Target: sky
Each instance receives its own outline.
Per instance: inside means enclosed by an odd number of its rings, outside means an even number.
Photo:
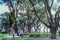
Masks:
[[[3,0],[0,0],[0,14],[7,12],[9,12],[9,10],[8,6],[5,5],[2,1]],[[3,3],[3,4],[2,5],[2,3]]]
[[[9,12],[9,10],[8,6],[5,5],[2,1],[3,0],[0,0],[0,14],[7,12]],[[55,3],[57,3],[57,0],[54,0]],[[2,5],[2,3],[3,3],[3,4]]]
[[[9,10],[8,6],[2,5],[0,3],[0,14],[5,12],[9,12]]]

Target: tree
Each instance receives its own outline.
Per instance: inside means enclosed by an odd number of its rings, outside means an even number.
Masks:
[[[46,8],[46,14],[48,18],[48,24],[42,21],[41,18],[37,15],[37,11],[36,11],[34,3],[32,2],[32,0],[29,0],[34,10],[35,14],[42,24],[43,23],[44,25],[50,29],[50,32],[51,32],[51,38],[56,38],[56,32],[57,32],[57,28],[59,27],[57,26],[58,24],[57,24],[58,22],[57,22],[58,20],[56,18],[58,13],[59,14],[60,10],[59,10],[60,8],[58,8],[58,10],[56,11],[55,17],[53,18],[52,13],[51,13],[51,8],[52,8],[54,0],[52,0],[51,7],[50,4],[48,3],[49,1],[48,0],[44,0],[44,3],[45,3],[45,8]],[[47,14],[49,14],[47,15]],[[49,16],[48,16],[49,15]],[[49,24],[49,25],[48,25]]]
[[[13,5],[16,3],[12,2],[16,0],[3,0],[3,2],[7,4],[10,10],[9,17],[9,22],[10,20],[9,27],[9,32],[15,23],[17,14],[15,13],[17,13],[16,9],[17,11],[16,5]]]
[[[9,19],[9,13],[7,12],[3,13],[5,14],[0,14],[3,15],[2,20],[1,18],[2,28],[4,27],[6,33],[7,31],[8,33],[9,22],[10,24]]]
[[[10,19],[9,17],[10,21],[10,26],[12,27],[13,24],[17,17],[14,16],[18,15],[15,13],[18,13],[20,7],[23,7],[23,10],[25,7],[27,12],[26,13],[27,19],[27,23],[28,31],[31,32],[31,27],[36,25],[32,25],[34,24],[36,20],[39,20],[38,24],[40,22],[44,24],[44,25],[50,29],[51,34],[51,38],[56,38],[56,34],[58,27],[60,24],[59,25],[59,20],[60,14],[59,16],[60,9],[59,5],[57,8],[57,5],[55,9],[55,5],[57,4],[54,4],[54,0],[5,0],[4,2],[8,3],[10,5],[8,5],[10,9],[11,14],[10,12]],[[17,6],[14,7],[13,5],[13,1],[15,1],[17,5]],[[52,16],[52,11],[53,9],[56,13],[53,15]],[[58,11],[57,9],[58,7]],[[19,6],[19,7],[18,8],[18,6]],[[31,14],[32,14],[32,15],[31,16]]]

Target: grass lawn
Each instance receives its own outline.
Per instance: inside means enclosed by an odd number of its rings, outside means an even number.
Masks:
[[[8,36],[6,35],[8,34],[4,34],[0,33],[0,37]]]
[[[1,40],[43,40],[40,38],[14,38],[16,39],[8,38],[4,38]]]

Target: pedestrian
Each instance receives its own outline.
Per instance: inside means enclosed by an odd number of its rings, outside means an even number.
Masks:
[[[24,36],[24,34],[23,30],[21,30],[20,35],[23,39]]]
[[[15,36],[15,32],[11,33],[13,34],[13,40]]]

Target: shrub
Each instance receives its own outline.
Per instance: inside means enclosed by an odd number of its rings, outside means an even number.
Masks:
[[[40,37],[40,34],[29,34],[30,37]]]
[[[51,36],[50,33],[25,33],[25,35],[29,35],[31,37],[48,37],[49,36],[50,37]]]

